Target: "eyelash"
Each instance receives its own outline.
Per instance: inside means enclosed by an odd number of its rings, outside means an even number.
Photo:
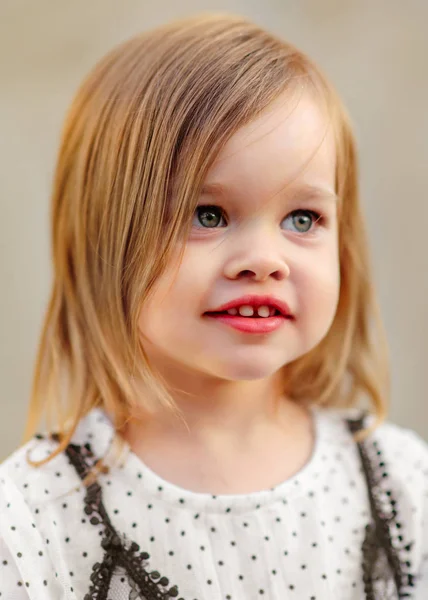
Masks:
[[[304,232],[296,232],[302,235],[313,235],[314,226],[323,226],[325,219],[323,215],[313,210],[307,209],[297,209],[292,211],[284,217],[284,219],[297,213],[308,214],[312,216],[313,220],[311,226],[309,230]],[[227,222],[225,212],[220,206],[214,205],[198,205],[193,216],[197,217],[202,210],[202,209],[208,212],[211,210],[212,212],[220,211],[222,218]],[[212,230],[218,229],[221,227],[205,227],[200,224],[199,229]]]

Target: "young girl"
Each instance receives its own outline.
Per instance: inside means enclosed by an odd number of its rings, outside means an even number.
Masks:
[[[355,143],[342,103],[317,67],[298,50],[239,17],[209,15],[172,24],[130,40],[107,55],[85,81],[74,102],[65,124],[54,185],[52,215],[54,282],[39,351],[25,442],[0,468],[0,596],[7,599],[128,600],[236,600],[251,599],[357,600],[364,599],[428,598],[428,447],[412,432],[384,422],[388,398],[382,332],[373,294],[364,227],[358,195]],[[47,416],[47,433],[35,435],[42,416]]]

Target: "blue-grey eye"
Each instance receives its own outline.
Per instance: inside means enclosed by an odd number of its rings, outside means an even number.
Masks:
[[[193,224],[197,226],[201,225],[205,228],[215,228],[224,220],[223,216],[223,212],[221,208],[216,206],[202,206],[204,205],[196,207]],[[195,224],[195,219],[198,221]]]
[[[291,219],[292,225],[298,233],[306,233],[310,230],[314,223],[320,219],[320,215],[314,211],[299,209],[301,210],[296,210],[290,213],[284,220]]]

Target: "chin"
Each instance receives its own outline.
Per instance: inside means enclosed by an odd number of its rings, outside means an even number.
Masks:
[[[267,379],[275,374],[280,369],[284,366],[283,362],[278,363],[278,361],[269,363],[258,360],[252,361],[248,360],[244,362],[237,362],[231,361],[227,364],[219,368],[217,372],[218,376],[226,380],[233,381],[247,381]]]

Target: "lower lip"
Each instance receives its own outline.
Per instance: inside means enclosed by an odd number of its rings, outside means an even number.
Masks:
[[[291,320],[281,315],[270,317],[248,317],[236,316],[228,314],[218,313],[220,314],[208,314],[209,317],[226,324],[241,332],[260,334],[273,332],[281,327],[286,320]]]

